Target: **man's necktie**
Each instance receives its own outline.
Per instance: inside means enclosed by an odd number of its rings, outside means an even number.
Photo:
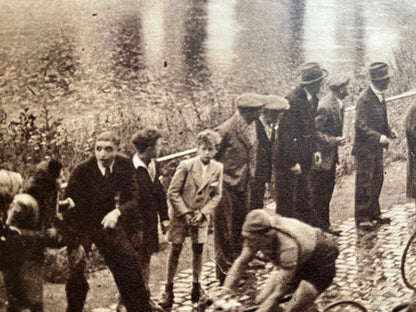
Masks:
[[[109,179],[111,172],[111,171],[109,167],[105,167],[104,180],[108,181],[107,180]]]
[[[271,125],[272,130],[270,140],[272,145],[273,145],[276,138],[276,125],[274,124]]]

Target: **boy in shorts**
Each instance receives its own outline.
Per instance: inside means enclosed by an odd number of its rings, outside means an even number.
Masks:
[[[198,144],[198,152],[197,156],[182,161],[177,168],[168,190],[168,199],[170,203],[169,213],[171,220],[167,240],[172,243],[168,257],[167,280],[165,291],[162,296],[160,304],[163,308],[168,308],[172,306],[174,297],[173,290],[173,282],[184,240],[186,236],[190,236],[192,241],[193,261],[193,283],[191,297],[192,302],[197,302],[201,295],[202,290],[199,281],[202,265],[202,257],[203,245],[207,240],[209,220],[213,210],[217,205],[220,200],[222,193],[223,165],[212,159],[216,153],[220,139],[218,135],[215,131],[208,129],[198,134],[197,140]]]

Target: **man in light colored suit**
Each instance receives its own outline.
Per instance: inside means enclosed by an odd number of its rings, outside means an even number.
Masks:
[[[311,194],[311,208],[314,216],[311,224],[335,235],[339,235],[341,232],[330,228],[329,215],[329,206],[335,183],[336,164],[338,163],[338,146],[344,145],[348,140],[342,136],[343,124],[343,114],[344,110],[342,101],[348,94],[348,87],[349,79],[344,76],[334,76],[329,79],[328,84],[331,90],[328,94],[319,101],[315,123],[318,138],[316,146],[315,161],[312,167],[309,183]]]
[[[164,308],[168,308],[172,306],[174,297],[173,290],[173,280],[177,269],[179,257],[181,252],[183,243],[186,236],[191,236],[192,241],[193,259],[193,284],[191,296],[192,302],[197,302],[201,296],[202,290],[199,282],[202,266],[202,259],[203,245],[207,240],[209,220],[213,211],[220,201],[222,194],[223,166],[222,164],[212,159],[216,153],[220,139],[218,134],[213,130],[208,129],[198,134],[198,155],[190,159],[184,160],[180,163],[175,173],[168,190],[168,198],[171,204],[169,212],[171,224],[168,234],[168,241],[172,243],[168,258],[167,281],[165,292],[162,296],[160,304]]]
[[[390,75],[388,71],[388,65],[381,62],[371,63],[369,70],[371,84],[361,93],[356,106],[355,131],[355,138],[352,153],[355,157],[357,167],[355,193],[355,220],[358,227],[364,230],[373,230],[377,224],[389,223],[390,219],[381,217],[379,198],[382,187],[384,175],[383,166],[383,148],[388,148],[391,139],[395,138],[394,132],[391,131],[388,123],[384,93],[390,81]]]

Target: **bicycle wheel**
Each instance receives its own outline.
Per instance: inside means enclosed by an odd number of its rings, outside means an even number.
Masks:
[[[367,312],[367,310],[364,306],[357,302],[353,301],[338,301],[329,305],[323,309],[323,312],[339,312],[343,311],[347,312]]]
[[[416,232],[414,232],[408,241],[402,255],[401,262],[401,275],[403,280],[405,284],[409,289],[416,290],[416,236]]]
[[[407,307],[408,307],[409,303],[404,303],[400,304],[393,308],[392,312],[404,312]]]

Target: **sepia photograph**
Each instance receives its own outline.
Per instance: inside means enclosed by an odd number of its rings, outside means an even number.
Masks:
[[[160,312],[164,311],[289,312],[416,312],[416,1],[410,0],[0,0],[0,312]]]

